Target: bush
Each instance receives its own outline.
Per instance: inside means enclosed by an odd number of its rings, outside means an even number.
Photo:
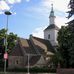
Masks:
[[[6,71],[11,72],[27,72],[27,68],[15,68],[13,69],[9,69]]]
[[[51,69],[48,67],[32,67],[34,68],[29,68],[30,73],[47,73],[52,72],[50,73],[55,73],[57,71],[55,69]],[[9,72],[28,72],[28,69],[26,68],[16,68],[7,70]]]

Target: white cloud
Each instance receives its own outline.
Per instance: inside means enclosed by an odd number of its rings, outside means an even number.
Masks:
[[[53,2],[54,8],[55,9],[62,11],[65,11],[63,12],[67,11],[68,7],[67,7],[70,0],[42,0],[42,5],[46,7],[50,7]]]
[[[3,14],[5,12],[0,11],[0,14]]]
[[[0,1],[0,10],[9,10],[10,8],[6,2],[4,1]]]
[[[30,0],[26,0],[26,2],[30,2]]]
[[[41,3],[40,6],[38,6],[38,9],[36,7],[33,8],[33,11],[34,11],[34,8],[36,12],[38,11],[39,12],[40,11],[40,13],[42,12],[43,14],[47,13],[47,14],[50,14],[48,13],[50,11],[51,5],[53,3],[54,4],[54,10],[57,10],[60,11],[60,13],[62,14],[61,12],[63,12],[66,13],[67,10],[68,10],[68,7],[67,7],[69,2],[69,0],[62,0],[60,1],[60,0],[42,0],[42,2]],[[63,16],[60,16],[60,15],[57,16],[55,15],[56,16],[55,23],[60,28],[62,26],[68,25],[64,23],[67,23],[67,18],[65,17],[66,15]],[[39,28],[37,28],[33,31],[33,33],[32,33],[34,36],[36,36],[36,37],[44,38],[44,33],[43,33],[43,30],[45,29],[45,27],[39,27]],[[47,10],[47,11],[44,11],[44,10]],[[41,10],[41,11],[40,10]],[[44,12],[43,12],[44,11]],[[48,18],[48,17],[47,18]]]
[[[6,0],[6,2],[10,4],[19,3],[22,1],[20,0]]]
[[[60,28],[62,26],[68,25],[64,23],[67,23],[67,19],[68,18],[64,17],[57,16],[55,20],[55,24]]]
[[[67,8],[69,1],[70,0],[60,0],[62,1],[58,0],[53,0],[54,6],[55,8],[61,11],[67,12],[66,11],[68,10],[68,6]]]
[[[33,34],[32,32],[33,36],[40,37],[40,38],[44,38],[44,34],[43,30],[48,26],[45,26],[37,28],[33,31]],[[61,17],[57,16],[55,20],[55,23],[60,29],[62,25],[63,26],[68,25],[64,23],[67,23],[67,19],[65,17]]]
[[[1,0],[0,3],[0,14],[3,14],[3,11],[6,10],[10,10],[11,6],[7,5],[9,4],[13,5],[15,3],[20,3],[22,1],[20,0]]]
[[[33,33],[33,37],[34,36],[41,38],[44,38],[44,35],[43,30],[47,27],[45,26],[37,28],[33,31],[32,35]]]
[[[10,11],[12,15],[16,15],[16,12],[12,12]]]
[[[70,0],[60,0],[62,1],[58,0],[41,0],[41,2],[36,6],[32,6],[26,9],[27,13],[30,13],[28,14],[33,13],[46,17],[48,15],[49,15],[51,8],[51,4],[53,3],[54,8],[54,12],[57,12],[57,15],[61,16],[62,14],[63,16],[62,17],[67,15],[63,15],[64,14],[67,12],[68,6],[67,8],[69,1]],[[58,14],[59,12],[60,14],[60,15]],[[56,15],[55,14],[55,16],[56,16]]]

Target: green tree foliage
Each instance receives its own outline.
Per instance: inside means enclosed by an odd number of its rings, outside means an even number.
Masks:
[[[68,26],[70,33],[69,46],[69,50],[68,48],[70,58],[70,60],[69,58],[70,66],[74,68],[74,24],[72,25],[68,25]]]
[[[70,18],[73,14],[74,16],[74,0],[70,0],[68,7],[69,7],[70,11],[67,12],[69,13],[68,18]]]
[[[68,68],[69,66],[69,58],[70,60],[69,54],[69,50],[71,46],[70,43],[70,38],[71,34],[69,29],[68,26],[62,26],[58,33],[58,38],[57,38],[59,45],[59,51],[63,59],[64,63],[62,66],[63,67],[64,67]]]
[[[7,47],[8,49],[12,49],[15,45],[17,38],[18,38],[17,35],[11,32],[12,33],[7,34]],[[0,32],[0,46],[5,46],[6,34],[6,30],[5,29],[1,29]]]
[[[68,22],[68,26],[62,26],[58,33],[58,38],[57,38],[59,45],[59,51],[62,56],[64,62],[63,65],[64,63],[63,67],[68,68],[73,67],[74,69],[74,19]],[[69,15],[68,14],[68,19],[72,17],[74,14],[74,0],[70,0],[69,5],[69,7],[70,11],[68,11]]]
[[[61,64],[63,63],[63,58],[62,58],[60,53],[58,52],[60,51],[55,51],[54,55],[52,55],[49,61],[50,65],[51,70],[52,69],[55,69],[56,70],[58,66],[58,64],[62,63]]]
[[[74,0],[70,0],[68,7],[69,7],[70,11],[68,11],[68,19],[72,17],[74,14]],[[74,18],[73,16],[73,20],[69,21],[68,24],[69,26],[73,27],[74,23]]]
[[[12,33],[9,33],[8,38],[8,49],[10,49],[10,50],[15,46],[17,38],[17,35]]]
[[[69,47],[69,52],[70,60],[69,58],[70,66],[74,68],[73,64],[74,66],[74,17],[73,20],[69,21],[68,24],[68,28],[70,32],[70,38],[69,42],[70,46],[69,45],[70,49]],[[71,18],[74,14],[74,0],[70,0],[69,5],[70,11],[68,11],[69,15],[68,14],[68,18]]]
[[[58,47],[55,52],[53,56],[51,57],[50,62],[54,64],[55,68],[57,68],[59,62],[60,66],[60,67],[65,68],[69,68],[69,61],[70,63],[69,59],[70,61],[69,50],[71,46],[70,39],[71,41],[71,31],[70,31],[68,26],[62,26],[58,33],[58,38],[57,39],[59,44]]]
[[[6,35],[5,33],[6,31],[7,30],[4,29],[0,30],[0,46],[4,46],[3,43],[4,39]]]
[[[0,67],[3,67],[3,57],[5,50],[5,46],[6,34],[7,30],[3,29],[1,29],[0,32]],[[7,50],[8,48],[7,52],[9,53],[10,50],[13,49],[14,45],[15,46],[17,38],[18,38],[16,34],[12,33],[8,33],[10,34],[7,34]]]
[[[58,38],[57,38],[59,45],[59,51],[62,56],[62,57],[64,61],[64,67],[70,68],[68,67],[74,67],[73,63],[74,65],[74,25],[67,25],[69,26],[65,26],[61,27],[61,28],[58,33]]]

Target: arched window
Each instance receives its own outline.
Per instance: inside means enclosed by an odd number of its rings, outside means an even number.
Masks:
[[[50,39],[50,33],[48,36],[48,39]]]
[[[15,62],[16,66],[18,64],[18,60],[16,60]]]
[[[16,64],[18,64],[18,60],[17,59]]]

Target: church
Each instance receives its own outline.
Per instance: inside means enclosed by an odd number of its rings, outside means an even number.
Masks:
[[[58,44],[57,37],[59,29],[55,24],[55,17],[53,7],[53,5],[52,5],[49,17],[49,24],[47,28],[45,28],[44,33],[44,39],[38,38],[39,37],[35,37],[31,35],[30,35],[29,39],[19,38],[16,43],[15,47],[10,51],[8,59],[8,68],[20,68],[29,67],[33,67],[38,66],[36,67],[50,66],[50,64],[48,63],[50,60],[51,56],[53,56],[55,52],[55,48],[56,48]]]

